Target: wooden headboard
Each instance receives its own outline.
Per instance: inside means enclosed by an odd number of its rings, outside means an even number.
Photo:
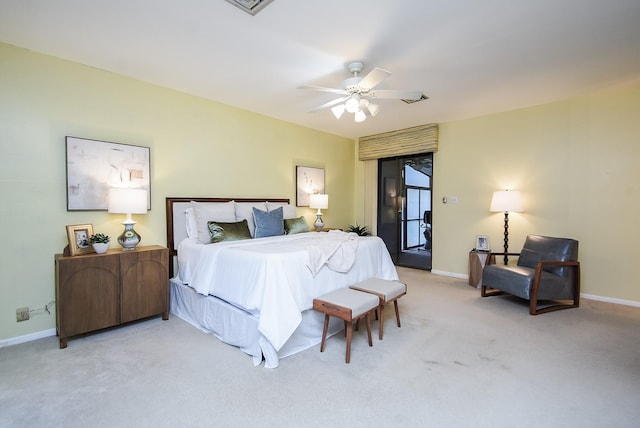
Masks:
[[[173,256],[177,256],[177,246],[186,236],[186,219],[184,214],[185,209],[189,207],[191,201],[200,202],[227,202],[231,201],[242,202],[259,202],[290,203],[290,199],[278,198],[217,198],[195,197],[166,197],[166,218],[167,246],[170,252],[170,276],[173,277]]]

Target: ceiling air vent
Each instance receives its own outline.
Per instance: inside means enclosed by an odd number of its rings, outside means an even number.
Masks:
[[[415,100],[410,100],[404,99],[400,100],[408,104],[412,104],[418,102],[429,99],[426,95],[422,94],[420,98]]]
[[[226,0],[230,3],[236,6],[242,10],[252,15],[255,15],[274,0]]]

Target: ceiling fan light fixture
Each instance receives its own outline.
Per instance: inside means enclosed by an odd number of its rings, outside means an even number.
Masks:
[[[366,116],[365,112],[359,109],[355,112],[354,118],[355,122],[360,123],[366,120]]]
[[[345,110],[345,105],[343,104],[339,104],[331,108],[332,113],[333,113],[336,118],[336,119],[340,119]]]
[[[351,97],[346,101],[345,106],[346,110],[351,113],[354,113],[359,110],[360,104],[360,95],[355,93],[351,95]]]
[[[370,103],[367,106],[367,108],[372,117],[374,117],[379,113],[380,107],[378,104]]]

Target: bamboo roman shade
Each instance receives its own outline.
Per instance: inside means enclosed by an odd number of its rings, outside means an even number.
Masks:
[[[363,161],[368,160],[431,152],[437,152],[438,148],[439,130],[438,124],[428,124],[419,126],[359,138],[359,160]]]

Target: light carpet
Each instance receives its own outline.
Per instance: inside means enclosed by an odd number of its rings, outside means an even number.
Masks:
[[[254,367],[249,356],[173,316],[167,321],[156,318],[71,340],[67,349],[60,350],[55,336],[0,349],[0,427],[383,427],[640,427],[640,309],[584,300],[579,308],[530,317],[527,303],[510,297],[483,298],[462,280],[435,275],[423,271],[399,268],[400,277],[408,286],[408,294],[399,300],[402,328],[396,328],[392,307],[388,308],[383,342],[377,339],[378,322],[374,322],[374,347],[368,348],[365,329],[355,332],[350,364],[345,364],[345,339],[341,333],[329,339],[324,353],[319,353],[319,345],[282,360],[277,370]]]

